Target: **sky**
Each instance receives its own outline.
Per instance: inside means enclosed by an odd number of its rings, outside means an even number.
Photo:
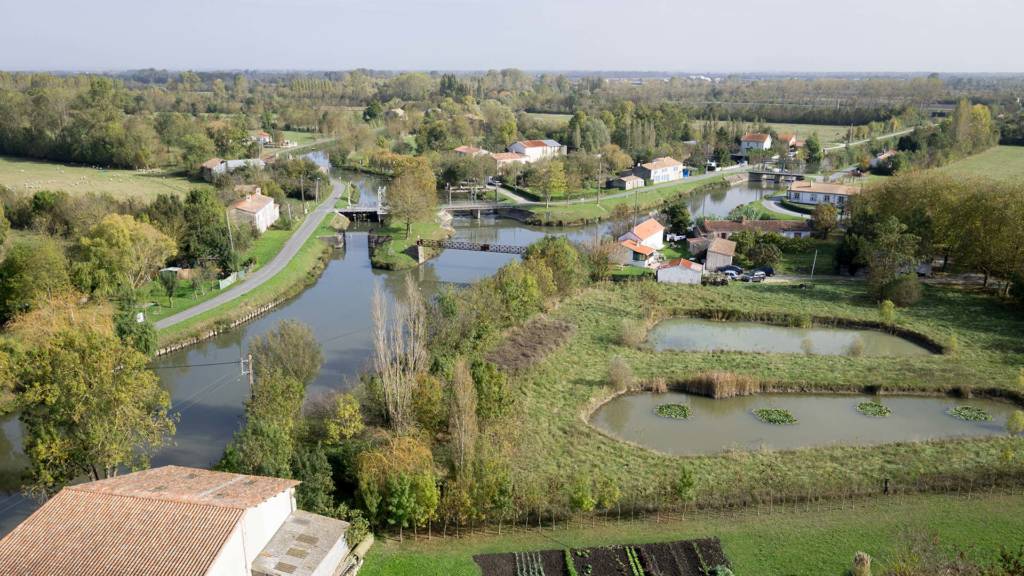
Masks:
[[[723,0],[233,0],[0,0],[0,70],[67,70],[108,71],[147,68],[179,70],[343,70],[361,68],[384,70],[479,70],[509,68],[528,70],[621,70],[685,72],[825,72],[829,71],[910,72],[1024,72],[1019,40],[1024,28],[1024,2],[1017,0]]]

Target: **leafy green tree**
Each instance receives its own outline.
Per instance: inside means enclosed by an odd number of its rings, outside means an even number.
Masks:
[[[552,273],[556,289],[560,295],[570,294],[581,286],[585,282],[589,275],[586,269],[586,263],[574,246],[565,238],[561,236],[547,236],[529,246],[524,257],[526,261],[538,260],[546,264]]]
[[[136,316],[136,304],[133,291],[125,291],[118,305],[118,309],[113,318],[115,335],[125,344],[148,356],[155,352],[157,344],[157,334],[153,323],[147,319],[138,322]]]
[[[230,246],[225,207],[218,199],[211,189],[192,189],[187,195],[184,208],[185,226],[181,241],[181,257],[188,262],[194,264],[209,260],[216,261],[222,269],[232,269],[233,257]]]
[[[173,298],[179,282],[176,272],[168,272],[159,275],[159,282],[165,294],[168,298],[169,303],[168,304],[169,307],[173,306]]]
[[[330,412],[325,422],[325,428],[326,442],[330,444],[339,444],[343,441],[347,440],[360,433],[365,427],[362,417],[359,402],[353,394],[337,394],[333,399]]]
[[[805,141],[804,151],[805,151],[808,162],[815,163],[819,163],[824,159],[823,149],[818,136],[817,133],[812,133]]]
[[[485,422],[504,416],[511,402],[510,392],[508,388],[507,375],[494,364],[483,360],[474,360],[471,370],[477,393],[477,415]]]
[[[59,242],[49,238],[16,241],[0,265],[0,323],[5,322],[16,314],[30,310],[38,297],[51,296],[70,289],[71,285],[67,261]]]
[[[597,500],[594,496],[592,483],[589,477],[585,476],[579,476],[574,481],[571,488],[570,503],[573,510],[581,512],[590,512],[594,510],[597,504]]]
[[[682,502],[694,501],[696,494],[696,482],[692,470],[685,464],[681,464],[676,477],[673,482],[673,491],[677,498]]]
[[[302,322],[291,320],[282,320],[273,330],[252,339],[249,346],[253,359],[253,367],[256,380],[277,372],[293,379],[305,386],[309,385],[319,373],[323,362],[322,351],[318,340],[310,327]]]
[[[778,263],[782,256],[782,252],[780,248],[774,244],[767,242],[758,242],[748,250],[747,255],[751,262],[756,266],[773,266]]]
[[[247,416],[246,424],[236,433],[227,447],[216,469],[230,472],[286,478],[291,477],[292,471],[291,466],[294,446],[292,436],[286,427],[275,421],[256,419]]]
[[[537,180],[537,184],[541,191],[544,197],[546,207],[549,207],[552,196],[560,195],[564,195],[568,189],[564,164],[558,160],[551,160],[544,165],[541,169]]]
[[[1008,419],[1006,425],[1006,429],[1009,435],[1014,436],[1018,436],[1024,433],[1024,410],[1016,410]]]
[[[365,451],[358,456],[358,475],[359,493],[371,521],[378,525],[386,524],[407,527],[412,525],[421,526],[435,515],[440,497],[434,475],[434,462],[429,446],[422,441],[412,437],[393,437],[384,445],[372,450]]]
[[[302,483],[296,488],[296,503],[300,509],[317,514],[332,516],[336,513],[334,498],[335,487],[332,469],[326,454],[321,445],[317,444],[313,446],[302,447],[295,453],[293,465],[294,477]]]
[[[16,374],[19,417],[25,427],[24,446],[29,462],[29,487],[36,493],[49,495],[82,476],[88,476],[95,480],[116,475],[120,469],[146,467],[151,454],[166,443],[175,430],[175,418],[170,412],[170,394],[159,386],[158,378],[147,367],[148,357],[121,343],[115,336],[84,327],[60,331],[44,345],[28,350]]]
[[[412,223],[431,219],[437,209],[436,182],[433,172],[425,159],[417,157],[405,160],[395,168],[395,177],[387,190],[387,202],[389,210],[389,217],[405,224],[406,239],[410,236]]]
[[[368,122],[371,122],[383,116],[383,108],[379,101],[374,100],[364,110],[363,115],[363,119]]]
[[[879,316],[882,323],[891,328],[895,326],[897,315],[895,304],[890,300],[883,300],[879,305]]]
[[[837,210],[832,204],[826,203],[818,203],[813,212],[811,222],[813,228],[821,238],[827,238],[829,234],[838,225],[838,214]]]
[[[893,215],[880,222],[876,228],[875,237],[869,244],[869,275],[868,280],[874,294],[881,299],[887,286],[891,285],[898,277],[914,270],[919,238],[907,232],[907,227]]]
[[[77,287],[85,292],[110,296],[123,288],[136,290],[151,280],[153,276],[177,250],[175,241],[147,223],[137,221],[130,215],[109,214],[85,236],[81,238],[74,252],[75,260],[72,269]]]
[[[682,235],[686,234],[693,225],[693,221],[687,205],[684,201],[671,203],[665,210],[665,214],[668,221],[669,229],[673,234]]]

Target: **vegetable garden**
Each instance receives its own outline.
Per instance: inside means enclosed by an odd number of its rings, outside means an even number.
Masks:
[[[552,550],[481,555],[473,558],[485,576],[716,576],[730,574],[728,561],[717,538],[638,545],[615,545],[595,548]]]

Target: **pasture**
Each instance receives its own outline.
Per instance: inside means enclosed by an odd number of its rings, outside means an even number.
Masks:
[[[1020,179],[1024,173],[1024,147],[1014,146],[996,146],[978,154],[967,157],[949,164],[938,170],[954,176],[972,176],[989,177],[995,179]]]
[[[0,157],[0,184],[17,192],[32,193],[42,190],[64,191],[72,195],[93,193],[110,195],[119,200],[136,200],[148,203],[161,194],[171,193],[181,195],[194,188],[209,186],[205,183],[192,181],[180,175],[157,169],[151,171],[123,169],[113,169],[65,164],[11,157]]]

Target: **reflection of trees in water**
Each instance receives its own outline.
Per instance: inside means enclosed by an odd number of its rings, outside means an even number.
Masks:
[[[15,415],[10,415],[0,420],[0,492],[14,492],[20,488],[22,474],[28,463],[27,458],[7,435],[7,428],[11,426],[22,426]]]
[[[384,294],[390,301],[405,304],[406,298],[404,284],[406,276],[411,275],[414,282],[419,288],[423,297],[429,301],[437,292],[441,284],[436,267],[432,261],[408,270],[400,271],[375,271],[376,281],[380,282],[384,290]]]

